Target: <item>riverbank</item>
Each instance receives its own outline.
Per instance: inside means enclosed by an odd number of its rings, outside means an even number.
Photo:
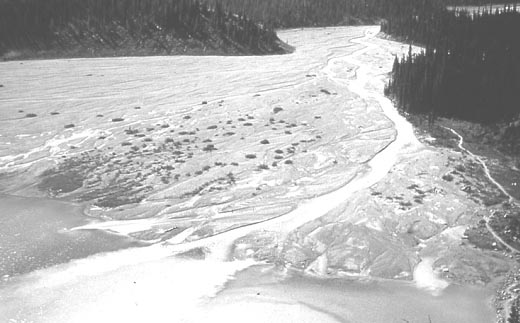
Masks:
[[[426,120],[420,116],[406,116],[415,125],[419,137],[427,144],[437,147],[445,147],[451,150],[460,151],[465,154],[467,148],[466,161],[456,166],[453,172],[445,175],[447,179],[458,182],[461,190],[465,191],[472,198],[478,199],[484,205],[483,218],[478,224],[468,229],[466,236],[469,242],[481,248],[498,250],[502,250],[503,254],[511,258],[517,265],[520,260],[518,253],[520,246],[517,219],[520,210],[517,202],[520,191],[518,186],[520,173],[517,168],[517,156],[508,155],[503,152],[501,143],[493,143],[496,133],[480,125],[458,120],[439,118],[433,126],[429,126]],[[497,313],[497,322],[507,322],[513,301],[520,297],[518,285],[520,278],[516,264],[505,276],[497,288],[494,302]],[[461,174],[468,176],[473,180],[459,180]],[[496,182],[489,181],[490,175]]]

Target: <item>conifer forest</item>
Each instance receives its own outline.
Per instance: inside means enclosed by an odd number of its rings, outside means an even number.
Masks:
[[[394,98],[400,109],[408,113],[429,115],[430,121],[439,116],[461,119],[488,125],[500,123],[507,125],[518,118],[520,111],[520,34],[520,14],[515,6],[504,6],[503,10],[489,11],[483,7],[482,11],[473,13],[447,11],[444,7],[423,2],[408,9],[409,15],[391,14],[382,24],[382,30],[387,33],[425,47],[421,54],[413,55],[411,49],[407,56],[395,59],[392,78],[386,89],[387,94]],[[512,153],[518,153],[518,127],[507,127],[503,140],[508,141]]]
[[[509,9],[495,13],[484,12],[470,15],[466,13],[455,14],[446,10],[440,9],[436,11],[429,9],[423,13],[419,12],[415,16],[403,17],[390,17],[383,25],[383,31],[425,46],[425,50],[420,55],[409,55],[395,60],[392,80],[388,87],[388,92],[394,95],[402,110],[413,113],[432,113],[440,116],[455,117],[483,123],[492,123],[511,119],[519,113],[520,91],[520,44],[518,32],[520,28],[520,13]]]
[[[0,54],[16,50],[42,51],[56,48],[63,51],[78,47],[82,53],[108,50],[117,54],[139,53],[146,54],[191,54],[190,47],[201,47],[197,53],[203,54],[207,49],[209,53],[249,53],[253,54],[272,53],[283,53],[284,51],[279,45],[274,31],[261,26],[244,16],[235,15],[224,11],[221,5],[217,3],[211,7],[196,0],[52,0],[48,1],[32,0],[1,0],[0,5]]]

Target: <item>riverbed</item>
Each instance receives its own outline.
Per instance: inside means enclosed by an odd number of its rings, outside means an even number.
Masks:
[[[0,287],[0,320],[14,322],[144,322],[213,322],[225,317],[227,321],[288,322],[491,322],[494,316],[491,301],[493,284],[482,287],[450,284],[434,269],[434,260],[421,261],[418,248],[392,238],[395,234],[382,225],[384,218],[352,217],[346,225],[359,235],[345,242],[359,253],[371,246],[364,238],[393,250],[363,256],[353,253],[340,272],[328,273],[330,257],[320,256],[307,274],[293,270],[288,255],[275,265],[259,262],[257,257],[238,257],[236,240],[252,233],[252,241],[260,240],[257,231],[268,231],[269,244],[263,251],[275,250],[308,222],[333,221],[337,209],[352,201],[351,210],[364,210],[371,188],[399,170],[405,158],[421,158],[423,148],[414,135],[411,126],[397,114],[388,100],[381,93],[394,56],[408,52],[408,46],[377,38],[378,26],[280,31],[279,36],[297,48],[294,54],[272,57],[169,57],[86,59],[0,63],[0,70],[9,71],[0,94],[0,155],[0,166],[6,173],[0,187],[3,191],[28,197],[5,197],[0,202],[14,211],[2,214],[10,230],[0,231],[13,250],[29,255],[5,260],[6,265],[17,264]],[[127,191],[141,201],[110,208],[88,204],[40,200],[37,184],[43,169],[58,165],[65,159],[78,173],[85,172],[90,187],[71,192],[53,191],[65,200],[100,199],[92,191],[104,193],[117,186],[114,178],[132,179],[132,185],[152,186],[151,191]],[[187,141],[177,150],[156,150],[179,135]],[[159,167],[167,164],[182,176],[176,181]],[[145,144],[157,143],[153,154],[144,153],[143,138],[152,138]],[[202,143],[212,142],[218,150],[201,153]],[[396,210],[387,223],[399,223],[404,213]],[[396,258],[391,271],[377,261]],[[172,164],[173,153],[190,156]],[[54,258],[50,254],[57,250],[70,250]],[[420,268],[420,273],[413,282],[414,268]],[[376,278],[376,266],[380,275],[397,279]],[[74,166],[88,164],[87,171]],[[138,148],[129,150],[127,140]],[[333,231],[341,239],[342,231]],[[145,130],[151,134],[139,137]]]

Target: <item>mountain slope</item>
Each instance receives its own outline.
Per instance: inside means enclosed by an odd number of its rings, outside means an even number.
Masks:
[[[245,17],[227,13],[217,4],[213,9],[195,0],[115,0],[109,1],[87,0],[52,0],[48,1],[34,0],[2,0],[0,4],[0,54],[3,59],[115,56],[163,55],[182,54],[280,54],[290,50],[277,37],[275,32],[258,25]]]

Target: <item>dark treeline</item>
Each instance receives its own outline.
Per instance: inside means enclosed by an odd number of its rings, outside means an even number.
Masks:
[[[414,55],[410,52],[405,58],[395,59],[392,78],[387,88],[387,93],[395,98],[398,106],[406,112],[451,117],[488,124],[512,120],[520,114],[520,13],[510,10],[493,13],[484,12],[479,14],[455,14],[439,7],[433,7],[424,0],[425,10],[416,6],[406,14],[391,16],[383,23],[383,30],[390,34],[424,45],[426,49],[420,54]]]
[[[58,53],[76,48],[80,56],[87,50],[94,52],[109,49],[108,54],[120,55],[131,54],[174,54],[186,52],[187,47],[198,47],[200,51],[214,53],[230,52],[263,53],[283,52],[272,28],[347,25],[377,22],[398,8],[402,8],[404,0],[202,0],[159,0],[0,0],[0,56],[9,51],[29,50],[33,52],[51,50]],[[447,4],[477,4],[482,0],[453,0]],[[431,0],[440,2],[449,0]]]
[[[386,17],[388,13],[394,10],[401,0],[206,0],[212,3],[220,1],[224,7],[233,12],[242,13],[250,17],[255,20],[273,28],[286,28],[320,26],[367,24],[371,24],[377,22],[382,18]],[[490,0],[430,0],[445,6],[448,5],[473,5],[488,4]],[[411,1],[404,1],[408,3]]]
[[[392,1],[378,0],[220,0],[224,7],[235,12],[243,13],[255,20],[273,28],[287,28],[317,26],[347,25],[367,23],[374,23],[381,15],[387,7],[391,6]],[[219,0],[208,0],[213,3]]]
[[[212,7],[194,0],[0,0],[0,55],[7,51],[28,49],[37,50],[45,50],[52,46],[66,49],[72,45],[98,46],[116,49],[127,46],[149,46],[151,41],[157,52],[166,53],[177,50],[175,46],[179,45],[178,39],[188,40],[215,47],[227,47],[252,53],[264,53],[281,51],[277,44],[277,37],[273,31],[260,26],[248,18],[225,12],[219,4]]]

